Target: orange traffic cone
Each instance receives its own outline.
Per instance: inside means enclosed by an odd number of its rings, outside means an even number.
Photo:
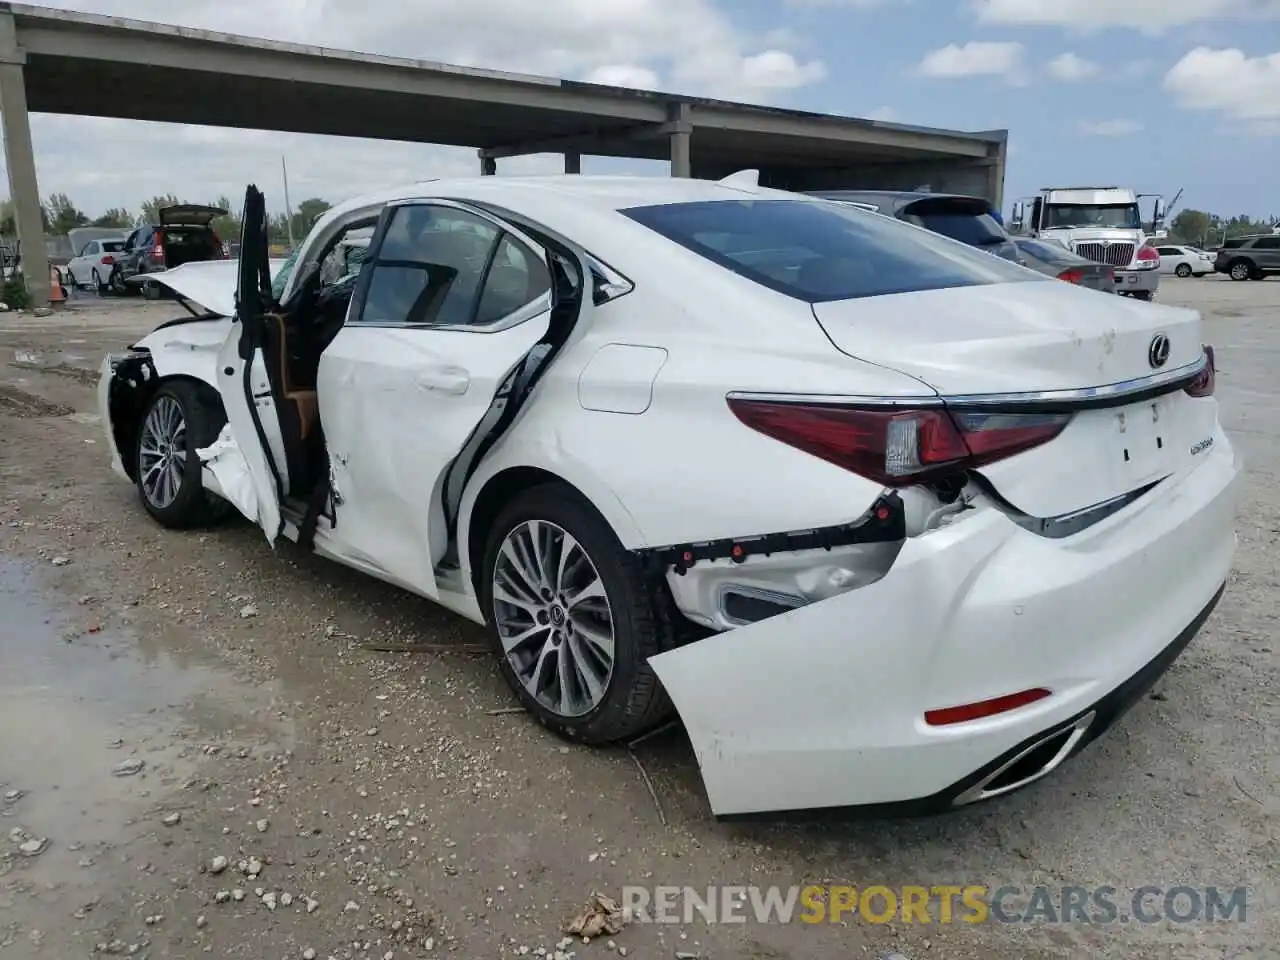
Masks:
[[[56,267],[51,266],[49,282],[50,288],[50,295],[49,297],[51,306],[60,306],[64,304],[68,298],[65,290],[61,283],[60,274]]]

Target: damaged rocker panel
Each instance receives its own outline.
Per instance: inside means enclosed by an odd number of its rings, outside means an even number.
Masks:
[[[633,551],[647,574],[660,575],[671,569],[681,576],[699,562],[727,559],[740,564],[751,556],[819,549],[830,550],[837,547],[861,544],[900,542],[906,539],[905,509],[901,497],[894,491],[881,496],[861,519],[851,523],[801,531],[759,535],[637,549]]]

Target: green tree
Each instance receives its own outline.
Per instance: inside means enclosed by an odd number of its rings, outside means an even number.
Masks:
[[[327,201],[319,198],[309,198],[301,202],[293,217],[293,230],[295,241],[300,244],[320,217],[333,206]]]
[[[72,229],[87,226],[90,220],[82,211],[78,209],[66,194],[60,193],[51,196],[46,204],[48,224],[47,231],[57,236],[65,235]]]
[[[154,196],[143,204],[136,225],[140,226],[157,224],[159,220],[159,210],[164,207],[176,205],[182,202],[173,194]]]
[[[91,226],[106,228],[130,228],[134,223],[133,215],[126,209],[113,207],[97,218],[92,221]]]
[[[229,198],[223,196],[212,202],[211,205],[228,211],[226,215],[215,217],[211,222],[211,226],[216,235],[224,242],[238,242],[241,234],[241,219],[239,210],[233,206]]]
[[[1170,227],[1172,237],[1185,243],[1199,244],[1205,240],[1210,231],[1212,217],[1208,213],[1192,209],[1183,209],[1174,218]]]

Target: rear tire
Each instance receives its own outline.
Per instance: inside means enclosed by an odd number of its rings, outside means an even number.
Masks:
[[[213,443],[226,422],[225,412],[210,390],[190,380],[174,380],[160,386],[149,401],[139,421],[134,453],[135,482],[144,509],[163,526],[176,529],[210,525],[229,515],[230,503],[203,490],[200,461],[196,451]]]
[[[1184,263],[1178,265],[1175,269],[1175,275],[1183,279],[1190,277],[1193,271],[1190,265]]]
[[[1242,281],[1251,279],[1254,272],[1253,266],[1251,262],[1245,259],[1238,259],[1230,264],[1228,270],[1229,276],[1234,281]]]
[[[155,301],[160,299],[160,288],[154,281],[147,281],[142,288],[143,295],[146,300]]]
[[[96,267],[92,272],[92,287],[100,297],[106,295],[109,291],[108,285],[103,283]]]
[[[671,705],[647,659],[674,646],[670,607],[596,509],[566,484],[552,483],[522,491],[501,511],[488,534],[478,583],[480,600],[504,677],[521,702],[542,724],[566,739],[592,744],[632,739],[670,714]],[[612,646],[606,670],[602,651]],[[531,551],[535,538],[542,549]]]
[[[1136,291],[1131,295],[1139,300],[1149,302],[1154,300],[1154,291]]]

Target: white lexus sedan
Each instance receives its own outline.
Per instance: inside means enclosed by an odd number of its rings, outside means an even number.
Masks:
[[[1196,312],[1095,295],[923,229],[835,202],[759,188],[749,174],[721,180],[574,177],[431,180],[337,206],[317,222],[273,297],[262,194],[247,190],[241,262],[188,264],[149,279],[167,284],[190,311],[105,361],[99,397],[118,472],[136,484],[144,509],[169,528],[208,523],[235,509],[279,537],[426,597],[488,628],[505,677],[528,711],[561,736],[588,744],[627,740],[677,714],[694,746],[713,814],[723,816],[834,807],[886,813],[942,810],[1007,793],[1047,775],[1102,732],[1173,662],[1215,607],[1232,566],[1239,464],[1217,418],[1214,359]],[[334,261],[369,236],[365,259],[353,271]]]

